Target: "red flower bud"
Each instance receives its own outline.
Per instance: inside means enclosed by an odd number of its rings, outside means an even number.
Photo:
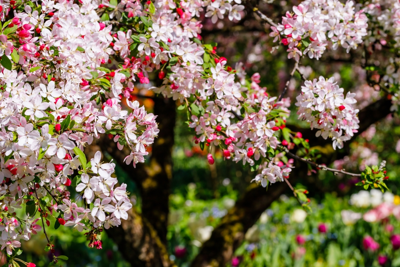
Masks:
[[[230,151],[228,150],[223,150],[223,156],[226,158],[230,157],[231,155]]]
[[[249,149],[248,147],[247,155],[248,157],[252,157],[254,155],[254,151],[252,147],[250,147]]]
[[[56,124],[55,127],[55,129],[58,133],[61,129],[61,125],[60,124]]]
[[[181,8],[178,8],[176,9],[178,14],[180,15],[178,16],[182,16],[184,12],[183,11]]]
[[[159,79],[163,79],[165,76],[165,72],[164,71],[160,71],[158,75]]]
[[[222,129],[223,128],[219,125],[216,126],[216,131],[220,132]]]
[[[61,225],[65,225],[66,222],[65,221],[63,218],[59,218],[57,219],[58,221]]]
[[[68,177],[64,185],[66,186],[70,186],[72,183],[72,182]]]
[[[279,127],[275,126],[271,128],[273,131],[278,131],[279,129]]]
[[[53,164],[55,168],[56,171],[59,172],[63,170],[63,165],[61,164]]]
[[[342,111],[345,109],[345,106],[341,105],[340,107],[339,105],[339,110]]]

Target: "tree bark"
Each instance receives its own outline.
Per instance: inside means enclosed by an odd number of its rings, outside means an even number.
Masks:
[[[110,155],[130,176],[138,186],[142,205],[140,215],[136,212],[131,212],[129,218],[122,223],[122,227],[118,228],[114,228],[107,231],[112,239],[116,242],[124,258],[136,267],[146,266],[157,267],[175,266],[168,258],[167,249],[167,233],[169,206],[170,185],[172,177],[172,150],[174,143],[174,129],[176,118],[176,103],[171,99],[160,98],[156,97],[154,100],[154,114],[158,116],[157,120],[160,131],[158,136],[152,146],[152,151],[148,164],[138,164],[135,169],[132,165],[127,165],[122,161],[129,153],[128,149],[121,151],[118,150],[115,143],[106,137],[100,139],[98,143],[102,150]]]

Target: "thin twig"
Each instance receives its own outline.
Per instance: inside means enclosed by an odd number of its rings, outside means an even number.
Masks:
[[[48,242],[49,245],[50,243],[50,241],[48,237],[45,229],[45,225],[43,217],[41,212],[40,211],[41,222],[42,220],[43,230],[45,235]],[[38,197],[36,189],[36,185],[34,183],[34,188],[36,197],[38,201],[39,209],[40,207],[41,211],[44,211],[41,207],[39,198]]]
[[[283,97],[286,93],[288,89],[290,82],[290,81],[292,78],[294,74],[298,68],[299,67],[299,63],[300,62],[296,61],[295,65],[291,73],[290,72],[290,77],[288,79],[286,83],[283,91],[280,95],[278,99],[278,101],[281,101]]]
[[[58,205],[59,203],[51,193],[45,186],[43,186],[45,189],[55,201]]]
[[[293,193],[293,194],[299,203],[300,205],[304,205],[303,204],[298,197],[293,187],[289,181],[288,179],[284,178],[284,179],[286,183]]]
[[[264,14],[258,10],[259,9],[255,7],[253,10],[258,16],[260,16],[261,19],[265,21],[272,26],[277,27],[279,26],[271,20],[273,19],[271,19]]]
[[[325,170],[326,171],[330,171],[336,173],[340,173],[348,175],[357,177],[361,177],[361,174],[346,172],[344,169],[340,170],[327,167],[325,165],[321,165],[304,158],[298,156],[290,152],[286,147],[282,147],[287,154],[291,157],[297,159],[301,161],[309,164],[319,169]]]

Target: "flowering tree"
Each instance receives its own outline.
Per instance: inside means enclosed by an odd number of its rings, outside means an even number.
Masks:
[[[40,1],[28,2],[11,0],[0,2],[1,22],[0,124],[1,172],[1,245],[12,267],[21,263],[34,266],[19,259],[21,242],[47,227],[71,226],[85,232],[91,247],[101,248],[100,233],[105,229],[115,230],[122,222],[124,231],[134,231],[135,224],[125,227],[123,221],[134,215],[125,184],[119,184],[114,174],[115,162],[103,162],[100,150],[88,158],[85,154],[85,147],[104,135],[110,136],[119,152],[110,152],[116,159],[134,167],[143,163],[159,131],[156,116],[147,112],[131,95],[136,84],[148,84],[157,77],[160,84],[150,86],[155,93],[181,103],[177,110],[186,110],[188,126],[193,129],[196,144],[208,151],[207,161],[214,165],[214,151],[220,148],[225,159],[250,165],[254,173],[254,181],[264,187],[277,182],[285,182],[303,206],[307,205],[306,189],[294,189],[289,181],[293,166],[289,158],[295,159],[312,169],[331,171],[335,173],[361,177],[360,184],[366,189],[373,187],[384,190],[387,179],[384,162],[366,167],[363,173],[350,173],[341,168],[330,168],[317,161],[319,154],[311,148],[309,139],[315,135],[321,143],[332,142],[333,149],[339,149],[377,120],[398,109],[398,60],[394,59],[378,69],[369,62],[370,49],[398,49],[398,3],[389,1],[383,5],[376,4],[332,1],[304,1],[285,14],[280,23],[276,23],[249,2],[243,5],[239,1],[104,1]],[[303,81],[296,98],[298,120],[309,123],[311,131],[292,131],[286,124],[292,104],[286,96],[290,83],[289,78],[282,92],[272,97],[260,83],[260,75],[254,73],[249,80],[241,67],[233,69],[226,58],[217,55],[217,46],[201,42],[202,16],[209,17],[214,24],[223,19],[240,21],[245,11],[270,24],[270,35],[278,44],[274,49],[286,49],[288,59],[295,60],[290,78],[298,73]],[[369,82],[378,89],[394,96],[391,105],[385,99],[369,105],[361,111],[357,110],[355,93],[346,93],[332,77],[320,77],[309,81],[301,70],[301,60],[318,59],[341,48],[349,52],[361,47],[366,51],[362,67],[376,76],[368,75]],[[250,208],[246,196],[236,204],[236,210],[245,209],[253,214],[239,228],[244,232],[255,222],[264,206]],[[160,255],[150,266],[166,266],[171,265],[157,239],[165,240],[165,236],[150,231],[149,237]],[[227,256],[205,258],[207,242],[193,265],[213,262],[224,263]],[[280,195],[284,187],[278,186],[276,191],[253,194],[254,199]],[[68,259],[64,256],[54,256],[54,262]],[[53,249],[52,240],[47,235],[49,251]],[[143,228],[154,229],[143,222],[139,222]],[[169,108],[176,108],[172,101],[168,100]],[[50,217],[55,217],[55,225],[50,225]],[[223,244],[222,249],[233,250],[235,241],[229,249]],[[218,229],[210,243],[218,237]],[[370,116],[371,110],[380,111]]]

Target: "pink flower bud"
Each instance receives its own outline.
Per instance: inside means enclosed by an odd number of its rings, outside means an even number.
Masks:
[[[383,255],[379,255],[378,257],[378,261],[379,265],[384,266],[388,260],[388,257]]]
[[[183,258],[186,254],[187,251],[185,247],[184,247],[179,246],[175,247],[175,256],[178,258]]]
[[[214,165],[214,159],[212,155],[213,154],[208,154],[207,157],[208,163],[212,165],[213,163]]]
[[[106,104],[111,107],[113,106],[113,104],[112,99],[107,99]]]
[[[321,223],[320,225],[319,223],[318,230],[320,233],[326,233],[327,232],[327,228],[326,224]]]
[[[304,237],[301,235],[297,235],[296,237],[296,241],[299,245],[303,245],[306,241],[305,237]]]
[[[391,238],[391,242],[394,250],[398,250],[400,247],[400,235],[396,234],[398,235],[393,235]]]

